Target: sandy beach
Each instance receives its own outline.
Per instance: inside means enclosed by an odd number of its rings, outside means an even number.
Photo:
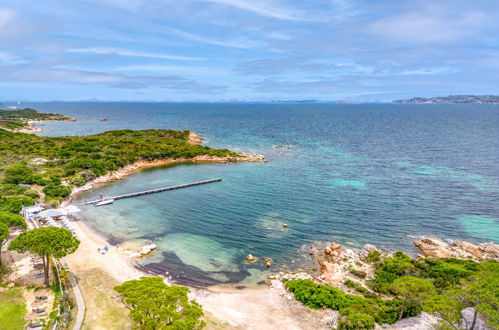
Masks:
[[[208,328],[267,329],[328,329],[327,324],[331,318],[331,311],[315,311],[305,307],[291,298],[277,280],[272,286],[263,285],[241,289],[229,286],[215,286],[201,289],[197,288],[190,288],[192,292],[191,298],[201,303],[206,314]],[[116,300],[111,299],[113,286],[128,280],[137,279],[143,276],[152,276],[135,267],[131,256],[135,251],[112,245],[88,227],[81,221],[75,221],[78,236],[81,242],[77,251],[65,258],[66,262],[79,279],[85,299],[86,294],[91,288],[85,287],[86,278],[98,273],[102,279],[97,286],[99,290],[109,292],[103,299],[108,300],[107,304],[116,304]],[[101,301],[100,304],[94,305],[87,303],[87,315],[98,315],[103,312],[102,305],[107,303]],[[109,246],[109,251],[105,254],[99,253],[97,249],[101,249],[105,246]],[[106,274],[111,280],[106,279]]]

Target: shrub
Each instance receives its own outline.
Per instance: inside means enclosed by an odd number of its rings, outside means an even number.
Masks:
[[[77,186],[81,186],[85,185],[87,181],[83,177],[79,176],[74,176],[70,181],[71,184]]]
[[[361,278],[365,278],[367,275],[368,274],[364,271],[355,269],[352,269],[351,271],[350,269],[350,273],[355,276]]]
[[[13,165],[4,169],[3,172],[4,172],[5,180],[6,183],[16,184],[25,183],[31,183],[32,170],[30,168],[25,165],[21,164],[16,164],[18,165]]]
[[[71,192],[71,188],[64,186],[51,183],[51,184],[48,185],[44,187],[43,191],[47,196],[56,197],[65,197],[69,196]]]
[[[458,283],[462,279],[471,275],[479,269],[478,263],[470,260],[465,260],[450,258],[441,259],[421,258],[414,261],[414,264],[418,271],[422,276],[434,279],[434,285],[439,288],[447,287]]]
[[[27,228],[27,225],[24,219],[21,215],[7,212],[0,212],[0,223],[4,223],[5,224],[10,228],[10,227],[14,227]]]
[[[377,263],[381,261],[381,255],[380,251],[376,250],[371,250],[368,254],[366,258],[367,261],[373,263]]]
[[[354,314],[349,314],[340,319],[339,324],[339,329],[351,330],[364,329],[374,329],[375,325],[375,321],[372,316],[365,314],[358,313]]]
[[[390,286],[399,276],[406,275],[414,271],[414,267],[411,258],[400,251],[396,251],[392,258],[387,258],[382,262],[378,266],[376,270],[374,279],[369,282],[369,286],[374,290],[381,293],[386,294],[390,294]]]
[[[354,288],[358,285],[355,282],[349,279],[348,279],[344,281],[344,285],[345,285],[351,288]]]

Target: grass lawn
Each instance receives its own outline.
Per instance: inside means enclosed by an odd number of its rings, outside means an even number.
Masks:
[[[27,311],[21,288],[13,288],[9,290],[0,293],[0,329],[12,329],[10,330],[24,329],[27,322],[24,318],[28,311]]]
[[[129,310],[122,304],[120,299],[112,299],[111,296],[117,295],[113,288],[118,282],[101,270],[97,269],[92,269],[87,271],[78,273],[79,279],[79,284],[82,291],[86,306],[86,311],[83,325],[83,329],[117,329],[121,330],[130,329],[134,326],[131,319]]]

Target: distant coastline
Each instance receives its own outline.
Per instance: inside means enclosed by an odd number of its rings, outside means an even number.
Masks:
[[[442,96],[436,97],[427,98],[421,97],[416,97],[408,99],[402,99],[393,101],[393,103],[404,104],[499,104],[499,96],[495,95],[448,95],[450,96],[440,97]]]

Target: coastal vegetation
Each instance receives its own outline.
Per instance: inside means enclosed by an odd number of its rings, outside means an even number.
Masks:
[[[43,262],[45,286],[49,286],[49,273],[50,265],[49,258],[52,257],[59,259],[76,251],[79,245],[80,241],[74,237],[72,233],[67,229],[55,227],[44,227],[40,228],[36,228],[22,233],[12,241],[10,243],[7,250],[14,250],[20,253],[28,251],[41,257]]]
[[[131,280],[115,287],[115,290],[122,295],[123,302],[130,311],[132,319],[136,324],[136,328],[139,329],[201,329],[206,325],[200,319],[203,315],[201,306],[193,300],[189,300],[187,296],[189,290],[187,287],[165,284],[163,278],[159,277],[142,277],[138,280]]]
[[[3,128],[11,130],[15,130],[29,127],[28,121],[68,121],[73,119],[66,116],[58,114],[50,113],[42,113],[30,108],[24,108],[26,109],[6,110],[0,110],[0,128]]]
[[[71,186],[81,186],[93,179],[138,161],[151,161],[163,159],[189,159],[203,155],[222,157],[226,156],[239,157],[239,155],[226,149],[213,149],[206,146],[190,144],[188,140],[190,131],[160,130],[152,129],[139,131],[129,130],[116,130],[88,136],[43,137],[0,129],[0,211],[19,213],[23,205],[31,205],[37,200],[44,197],[47,204],[56,204],[71,193]]]
[[[324,307],[338,310],[342,316],[339,326],[340,329],[373,329],[375,322],[379,324],[387,323],[392,324],[403,318],[415,316],[424,311],[440,317],[442,328],[458,329],[462,319],[461,309],[472,306],[475,310],[472,323],[476,322],[479,313],[492,328],[499,328],[499,298],[497,294],[499,290],[499,262],[492,260],[480,262],[465,259],[447,258],[440,259],[424,258],[413,259],[399,251],[385,257],[381,256],[379,252],[373,249],[366,258],[375,268],[374,278],[368,281],[370,291],[351,280],[343,282],[347,287],[354,288],[359,295],[348,294],[337,288],[324,284],[318,284],[310,280],[291,280],[286,282],[287,289],[293,293],[296,299],[305,305],[315,309]]]

